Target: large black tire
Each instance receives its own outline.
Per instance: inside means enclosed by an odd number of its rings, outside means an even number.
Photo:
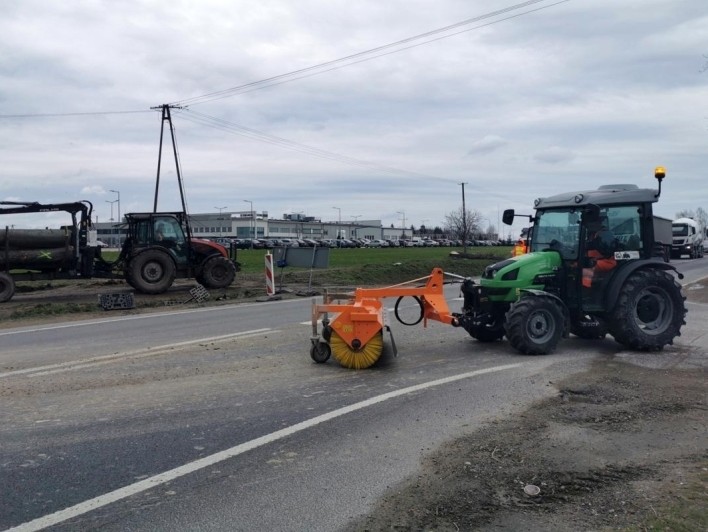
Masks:
[[[232,261],[220,255],[207,259],[203,266],[200,274],[197,280],[207,288],[215,289],[226,288],[234,281],[236,273],[236,269]]]
[[[140,292],[148,294],[158,294],[163,293],[171,287],[176,277],[176,266],[173,260],[166,252],[155,249],[148,249],[135,256],[130,262],[126,277],[130,285]]]
[[[530,355],[541,355],[551,353],[556,347],[564,332],[565,325],[564,310],[559,301],[552,297],[541,295],[528,295],[521,298],[512,305],[506,316],[505,329],[506,335],[512,346],[521,352]]]
[[[15,284],[13,279],[11,275],[5,272],[0,272],[0,302],[5,302],[10,300],[13,296],[15,292]]]
[[[685,323],[686,310],[680,286],[671,274],[662,270],[647,269],[637,271],[630,275],[621,289],[610,319],[610,332],[618,343],[632,349],[647,351],[661,350],[666,344],[672,344],[675,337],[680,335],[681,326]]]

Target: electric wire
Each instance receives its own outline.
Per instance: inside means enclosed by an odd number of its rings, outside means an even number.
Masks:
[[[560,0],[550,4],[542,6],[470,28],[419,42],[415,42],[422,39],[490,18],[548,0],[529,0],[529,1],[482,15],[435,30],[430,31],[365,51],[272,77],[223,90],[172,102],[168,105],[193,106],[294,81],[321,74],[403,51],[485,27],[516,18],[535,12],[547,9],[571,0]],[[406,46],[402,46],[412,42],[416,43]],[[389,50],[396,47],[400,47],[394,50]]]
[[[131,114],[155,112],[150,109],[145,109],[143,110],[134,110],[112,111],[81,112],[53,113],[24,114],[0,115],[0,119],[5,118],[10,118],[14,119],[21,118],[47,118],[60,117],[83,116],[95,116],[110,115]]]
[[[456,183],[455,179],[440,177],[391,167],[317,148],[303,144],[224,120],[188,109],[184,109],[174,112],[188,121],[277,146],[294,151],[350,165],[379,171],[390,175],[405,176]]]

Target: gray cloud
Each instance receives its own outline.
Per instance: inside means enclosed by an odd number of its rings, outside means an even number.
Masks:
[[[705,96],[708,73],[701,74],[708,23],[704,0],[573,0],[555,7],[313,77],[195,106],[191,110],[330,152],[373,163],[365,168],[311,155],[186,120],[190,111],[174,116],[190,209],[210,212],[215,204],[241,210],[244,198],[277,215],[293,207],[324,218],[333,216],[332,204],[342,208],[342,218],[360,215],[399,224],[396,211],[405,211],[408,223],[435,225],[460,204],[460,181],[468,182],[468,205],[494,221],[499,208],[529,209],[536,196],[622,181],[653,187],[652,168],[661,163],[669,169],[660,207],[665,215],[696,206],[697,198],[708,197],[703,172],[707,166]],[[151,208],[161,116],[149,107],[237,86],[377,47],[513,4],[505,0],[490,0],[481,6],[455,0],[436,2],[363,0],[354,4],[338,0],[203,2],[198,3],[136,2],[73,4],[27,0],[6,5],[0,23],[0,115],[140,110],[146,113],[21,119],[0,118],[0,196],[42,201],[93,199],[101,220],[110,217],[105,190],[121,190],[122,211]],[[170,147],[166,144],[161,207],[179,206]],[[393,176],[384,166],[408,171]],[[530,186],[528,175],[544,175]],[[678,194],[690,183],[692,195]]]

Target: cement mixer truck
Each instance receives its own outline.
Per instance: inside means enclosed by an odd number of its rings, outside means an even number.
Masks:
[[[691,218],[684,217],[676,219],[672,223],[672,232],[673,236],[672,249],[672,257],[679,258],[684,255],[688,255],[690,259],[702,258],[704,253],[703,246],[703,242],[705,235],[705,230],[700,223]]]

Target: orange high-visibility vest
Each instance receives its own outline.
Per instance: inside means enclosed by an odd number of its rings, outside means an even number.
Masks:
[[[587,254],[588,257],[596,260],[594,267],[590,268],[583,268],[582,273],[582,285],[586,288],[591,288],[592,283],[595,272],[607,272],[614,268],[617,264],[616,260],[612,257],[605,258],[596,250],[589,250]]]
[[[527,253],[527,245],[525,241],[521,239],[515,244],[515,245],[512,251],[512,257],[522,255]]]

